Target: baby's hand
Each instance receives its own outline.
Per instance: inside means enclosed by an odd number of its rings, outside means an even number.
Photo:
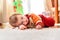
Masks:
[[[38,20],[40,21],[37,21],[36,25],[36,29],[40,29],[44,27],[44,25],[42,21],[43,20]]]
[[[36,29],[41,29],[43,27],[40,25],[36,25]]]
[[[19,28],[21,30],[27,29],[28,28],[24,25],[20,25]]]

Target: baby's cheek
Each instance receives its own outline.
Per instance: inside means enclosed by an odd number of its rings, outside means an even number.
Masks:
[[[26,26],[28,22],[28,20],[25,20],[24,23]]]
[[[27,17],[24,16],[23,20],[23,24],[26,25],[27,25],[28,21]]]
[[[23,23],[24,25],[28,25],[26,24],[29,22],[25,21]]]

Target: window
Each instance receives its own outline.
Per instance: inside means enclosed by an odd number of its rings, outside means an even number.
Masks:
[[[27,0],[29,1],[25,0],[22,0],[23,2],[22,6],[23,5],[24,14],[29,13],[33,13],[37,14],[38,13],[39,14],[45,11],[44,4],[45,0]]]

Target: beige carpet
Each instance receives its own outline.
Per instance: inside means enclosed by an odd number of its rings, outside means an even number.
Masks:
[[[17,29],[13,29],[9,28],[9,25],[8,24],[4,25],[7,27],[3,29],[0,29],[0,40],[60,40],[60,28],[44,28],[39,30],[35,29],[32,29],[20,30],[16,28]]]

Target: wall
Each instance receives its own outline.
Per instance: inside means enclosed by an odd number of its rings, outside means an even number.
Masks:
[[[6,0],[6,13],[7,17],[6,15],[7,21],[9,21],[9,17],[13,14],[13,0]]]

